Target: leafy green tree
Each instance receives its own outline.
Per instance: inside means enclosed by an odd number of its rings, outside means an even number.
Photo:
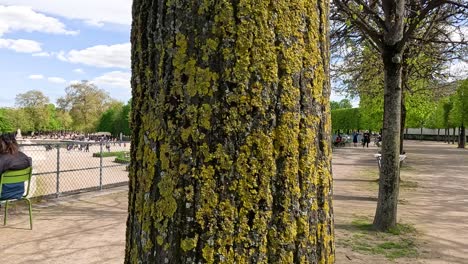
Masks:
[[[349,99],[343,99],[339,102],[333,101],[330,102],[331,108],[331,110],[342,109],[351,108],[353,107]]]
[[[87,81],[82,81],[81,83],[73,84],[67,87],[65,91],[66,95],[57,100],[57,104],[61,110],[69,112],[73,120],[72,127],[77,130],[88,132],[94,131],[101,115],[101,114],[105,112],[114,100],[103,90],[98,88],[97,86]]]
[[[116,102],[110,106],[108,110],[105,111],[102,115],[98,124],[97,129],[99,131],[104,131],[109,132],[115,136],[118,136],[120,132],[122,132],[123,129],[121,124],[125,122],[125,120],[128,122],[128,116],[127,118],[123,120],[121,119],[124,118],[122,113],[124,108],[124,104],[120,102]]]
[[[388,0],[378,1],[356,0],[333,0],[335,11],[332,18],[335,22],[334,27],[338,31],[345,32],[341,35],[352,40],[365,42],[379,54],[383,65],[384,81],[384,103],[382,156],[377,207],[373,225],[378,231],[385,231],[396,226],[399,185],[399,161],[398,154],[400,154],[402,105],[403,99],[402,95],[403,85],[407,74],[405,64],[412,48],[422,46],[429,46],[437,51],[436,55],[441,55],[440,51],[446,46],[463,46],[463,43],[455,43],[450,37],[452,29],[456,29],[462,34],[460,29],[464,24],[467,18],[466,6],[463,0],[446,1],[442,0],[417,1],[407,0]],[[422,48],[417,51],[422,52]]]
[[[106,131],[111,133],[116,137],[123,133],[125,136],[130,134],[129,120],[130,108],[130,104],[125,105],[119,102],[113,104],[107,111],[103,113],[98,123],[97,128],[98,131]]]
[[[468,123],[468,79],[460,82],[456,91],[456,94],[454,94],[453,106],[452,110],[449,115],[449,118],[453,124],[459,128],[460,132],[459,148],[465,148],[466,142],[465,128]]]
[[[127,224],[125,263],[334,263],[332,197],[332,181],[330,167],[330,130],[328,60],[328,2],[320,0],[297,1],[283,0],[268,1],[236,0],[210,1],[181,0],[175,1],[133,0],[132,47],[132,146],[129,173],[129,214]]]
[[[336,110],[341,108],[339,102],[335,101],[332,101],[330,102],[331,110]]]
[[[339,130],[359,130],[363,128],[361,124],[361,120],[360,109],[358,108],[343,108],[341,109],[332,110],[331,112],[332,124],[332,127],[334,131]]]
[[[3,133],[9,132],[13,132],[15,129],[11,121],[8,117],[8,109],[4,108],[0,108],[0,132]]]
[[[30,117],[33,123],[32,130],[46,130],[49,128],[50,118],[50,114],[48,106],[49,104],[49,98],[44,95],[41,91],[35,90],[31,90],[24,93],[17,95],[15,100],[18,107],[23,108]]]
[[[55,119],[59,125],[59,129],[62,130],[69,130],[72,128],[73,120],[69,112],[60,109],[56,109],[55,112]]]
[[[34,124],[32,119],[28,112],[25,109],[21,108],[5,108],[4,111],[4,122],[10,126],[13,129],[8,132],[13,132],[19,129],[24,132],[34,131]]]
[[[130,123],[131,107],[131,99],[122,109],[121,116],[120,114],[119,120],[120,124],[118,125],[118,129],[119,133],[121,132],[125,135],[130,135],[131,133]]]
[[[437,106],[436,102],[434,101],[434,97],[426,90],[423,94],[423,92],[413,94],[406,96],[407,119],[406,123],[408,127],[419,128],[421,129],[421,140],[422,138],[423,127],[428,127],[427,124],[431,115],[435,110]]]
[[[445,124],[444,115],[444,109],[443,107],[445,102],[445,98],[441,98],[437,103],[436,101],[435,109],[430,115],[427,122],[426,123],[426,127],[428,128],[437,129],[438,131],[438,139],[436,140],[439,140],[440,130],[446,128]],[[445,129],[445,133],[446,135],[446,131]]]
[[[383,112],[383,101],[382,96],[380,96],[381,91],[373,91],[373,93],[367,93],[360,96],[360,106],[361,128],[372,131],[378,131],[382,128]]]

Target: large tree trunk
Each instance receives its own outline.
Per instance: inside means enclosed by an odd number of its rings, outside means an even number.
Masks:
[[[396,225],[397,213],[397,205],[399,190],[399,165],[400,143],[400,133],[401,125],[400,121],[401,115],[401,64],[395,63],[391,60],[397,55],[391,47],[386,47],[383,56],[385,75],[384,102],[384,113],[382,143],[382,157],[379,181],[379,191],[376,212],[373,224],[377,230],[385,231]]]
[[[132,32],[132,141],[125,263],[334,263],[331,162],[330,158],[329,74],[328,21],[328,0],[296,1],[254,1],[134,0]]]
[[[459,136],[460,134],[459,140],[459,144],[458,148],[465,148],[466,141],[465,128],[463,123],[461,127],[460,126]]]
[[[379,191],[376,212],[373,224],[374,228],[380,231],[385,231],[395,226],[397,217],[397,208],[399,188],[399,166],[401,117],[402,83],[402,52],[404,49],[403,37],[405,4],[405,0],[394,0],[392,1],[383,1],[382,6],[387,28],[386,32],[383,33],[383,42],[381,47],[384,70],[384,112],[382,142],[382,157],[379,180]]]

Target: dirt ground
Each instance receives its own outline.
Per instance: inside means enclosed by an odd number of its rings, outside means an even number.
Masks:
[[[468,263],[468,150],[458,149],[454,146],[443,143],[431,142],[405,141],[405,148],[407,156],[401,172],[402,186],[410,186],[400,188],[400,194],[398,210],[398,218],[400,222],[414,225],[418,233],[417,237],[419,258],[404,258],[391,261],[383,257],[374,255],[367,255],[353,251],[348,247],[341,246],[340,241],[349,236],[349,227],[353,219],[357,217],[366,217],[372,221],[375,212],[378,187],[375,181],[378,177],[377,163],[373,156],[377,149],[373,146],[368,149],[350,147],[336,149],[333,154],[334,194],[334,207],[336,230],[337,252],[337,263],[428,263],[432,264],[447,263]]]
[[[453,146],[442,143],[407,141],[406,146],[407,157],[402,172],[402,179],[406,186],[400,190],[399,221],[413,225],[417,231],[418,258],[405,258],[389,260],[382,256],[366,254],[354,251],[343,242],[351,235],[350,227],[353,220],[362,217],[372,220],[375,210],[377,191],[377,164],[373,156],[377,150],[374,146],[367,149],[348,147],[336,149],[333,154],[334,192],[334,209],[336,229],[336,263],[361,263],[372,264],[401,263],[426,263],[430,264],[449,263],[468,263],[468,177],[468,150],[460,150]],[[34,204],[34,231],[28,229],[28,217],[22,208],[13,208],[7,226],[0,226],[0,255],[4,264],[41,263],[122,263],[124,254],[125,228],[127,209],[127,191],[124,187],[59,198],[55,200],[45,201]],[[0,219],[3,223],[3,207]]]
[[[91,192],[78,195],[69,196],[33,205],[33,231],[29,230],[29,220],[25,208],[14,208],[8,216],[8,222],[7,226],[0,225],[0,255],[2,259],[0,263],[5,264],[85,264],[106,264],[123,263],[125,243],[125,228],[127,213],[127,187],[120,187],[98,192]],[[3,225],[3,206],[0,220]]]

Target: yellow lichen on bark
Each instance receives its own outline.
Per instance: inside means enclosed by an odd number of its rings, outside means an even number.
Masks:
[[[210,263],[332,263],[334,254],[329,140],[330,124],[327,105],[329,93],[328,83],[327,1],[285,0],[196,1],[182,0],[164,1],[134,0],[134,15],[139,14],[132,28],[132,85],[133,89],[132,122],[135,126],[132,141],[132,163],[130,167],[130,194],[126,260],[133,263]]]

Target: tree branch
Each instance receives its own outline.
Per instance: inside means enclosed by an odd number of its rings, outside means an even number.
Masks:
[[[407,40],[411,37],[415,30],[418,26],[421,21],[425,18],[430,11],[446,3],[447,3],[448,0],[433,0],[428,3],[426,7],[420,11],[419,15],[415,17],[415,18],[409,26],[405,33],[404,34],[403,38],[400,44],[401,47],[406,44]]]
[[[378,47],[378,50],[381,51],[383,47],[383,44],[381,36],[378,32],[365,22],[365,19],[363,18],[358,14],[357,14],[347,7],[347,5],[340,0],[334,0],[334,2],[337,6],[337,8],[342,10],[347,16],[348,19],[352,19],[354,23],[364,34],[370,41],[374,42],[376,47]],[[358,19],[353,18],[355,15]]]

